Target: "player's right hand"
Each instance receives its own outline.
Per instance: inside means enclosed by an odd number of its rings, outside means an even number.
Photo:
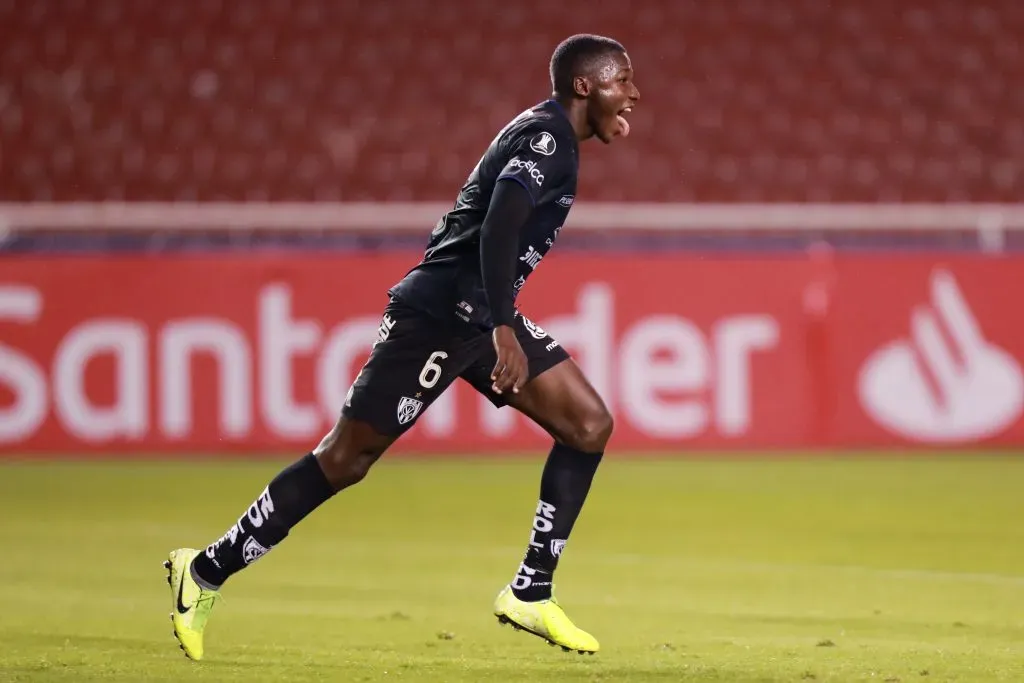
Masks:
[[[529,372],[527,358],[518,341],[515,331],[511,326],[503,325],[495,327],[492,336],[493,343],[497,358],[497,361],[491,374],[492,390],[499,394],[509,390],[513,393],[518,393],[519,389],[527,382]]]

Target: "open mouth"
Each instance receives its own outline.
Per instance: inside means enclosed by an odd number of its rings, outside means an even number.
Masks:
[[[630,126],[626,117],[632,110],[632,106],[627,106],[618,112],[616,117],[619,124],[620,134],[624,137],[628,136],[630,131]]]

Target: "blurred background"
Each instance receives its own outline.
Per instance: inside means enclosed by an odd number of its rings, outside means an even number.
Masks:
[[[633,60],[642,99],[628,141],[584,145],[579,196],[559,245],[522,297],[524,310],[570,347],[620,419],[619,442],[624,448],[739,447],[873,447],[916,444],[1021,443],[1023,320],[1020,311],[1024,173],[1023,9],[1005,0],[715,2],[521,3],[499,8],[468,2],[266,0],[258,3],[52,0],[0,2],[0,211],[6,305],[0,395],[0,437],[4,450],[177,449],[247,450],[299,446],[325,431],[368,348],[388,287],[418,260],[429,232],[497,130],[516,113],[549,96],[547,64],[555,44],[575,31],[609,34],[624,42]],[[541,443],[537,434],[458,388],[440,404],[402,447],[447,451]]]
[[[377,3],[275,0],[256,3],[53,0],[32,2],[2,2],[3,193],[8,201],[450,201],[490,139],[511,115],[548,96],[547,63],[555,44],[571,33],[596,32],[620,38],[633,58],[643,102],[629,143],[585,152],[580,195],[589,202],[1016,202],[1021,195],[1024,142],[1020,9],[1008,0],[867,3],[848,0],[724,3],[628,1],[609,4],[523,2],[497,9],[485,3],[395,1]]]
[[[0,0],[0,519],[1,680],[437,680],[1023,681],[1021,449],[1024,431],[1024,5],[1014,0],[647,0],[488,3],[463,0]],[[487,605],[520,559],[548,436],[457,383],[361,484],[309,518],[281,549],[232,582],[231,601],[208,629],[210,667],[185,667],[168,635],[161,562],[171,548],[217,539],[283,464],[308,451],[329,429],[376,335],[388,288],[418,261],[430,232],[501,125],[550,94],[547,62],[558,41],[578,31],[611,35],[626,44],[642,96],[626,140],[582,144],[579,192],[559,241],[520,296],[521,309],[571,352],[615,414],[616,430],[594,491],[558,572],[560,597],[609,650],[580,667],[488,626]]]

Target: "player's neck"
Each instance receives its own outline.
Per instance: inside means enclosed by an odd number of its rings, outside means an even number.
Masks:
[[[586,105],[585,101],[570,97],[560,97],[554,94],[551,99],[559,104],[573,128],[578,141],[583,141],[595,134],[587,122]]]

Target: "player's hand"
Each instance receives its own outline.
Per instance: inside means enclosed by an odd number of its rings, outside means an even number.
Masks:
[[[499,394],[509,390],[513,393],[518,393],[519,389],[525,384],[528,378],[528,362],[526,356],[519,343],[514,329],[509,326],[503,325],[495,328],[492,337],[494,347],[497,357],[497,361],[491,374],[492,390]]]

